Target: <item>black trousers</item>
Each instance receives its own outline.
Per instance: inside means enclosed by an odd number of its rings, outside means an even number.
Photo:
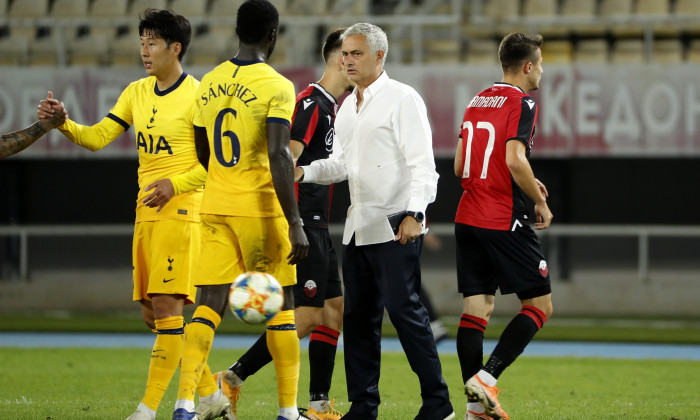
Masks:
[[[397,241],[356,247],[354,239],[343,250],[343,279],[345,287],[343,332],[344,336],[344,350],[348,398],[352,403],[350,410],[343,418],[376,419],[380,402],[378,386],[380,374],[381,344],[381,327],[385,307],[399,336],[400,341],[412,369],[419,378],[423,403],[422,412],[428,412],[433,408],[440,412],[450,405],[448,389],[441,372],[441,366],[426,310],[419,300],[421,278],[419,257],[423,239],[421,235],[415,242],[402,245]]]

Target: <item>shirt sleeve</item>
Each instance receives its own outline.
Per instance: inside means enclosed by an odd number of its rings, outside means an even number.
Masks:
[[[284,81],[280,84],[276,94],[272,96],[269,105],[267,118],[267,122],[278,123],[284,124],[290,127],[290,124],[295,104],[295,94],[293,84],[288,80],[284,79]]]
[[[302,183],[314,183],[327,185],[337,183],[346,180],[348,176],[347,173],[343,151],[339,142],[334,139],[333,146],[333,150],[331,154],[328,158],[315,160],[309,166],[301,166],[304,170],[304,178]]]
[[[318,125],[319,113],[318,103],[315,100],[305,107],[304,98],[297,102],[292,120],[292,124],[290,132],[290,139],[301,142],[307,147],[312,139]]]
[[[90,126],[78,124],[68,118],[59,129],[67,138],[76,144],[92,151],[98,150],[110,143],[122,134],[128,128],[108,116],[103,119],[100,123]]]
[[[435,164],[432,145],[432,133],[427,115],[427,110],[421,97],[414,90],[400,99],[397,110],[392,116],[392,124],[395,129],[396,140],[405,158],[411,176],[410,185],[410,197],[407,210],[426,212],[426,207],[436,199],[438,175],[435,169]]]
[[[76,144],[92,151],[101,149],[113,141],[131,126],[133,122],[131,107],[132,92],[134,84],[132,83],[122,92],[117,102],[108,115],[101,121],[97,124],[89,126],[78,124],[71,120],[67,120],[59,129],[67,138]]]
[[[181,174],[179,174],[170,178],[174,188],[175,195],[191,191],[204,186],[205,185],[208,174],[206,170],[201,164],[198,164],[190,170]]]
[[[511,140],[517,140],[523,143],[529,150],[530,146],[530,141],[534,132],[535,121],[537,114],[537,105],[534,99],[529,96],[522,96],[519,106],[515,106],[509,116],[507,129],[508,135],[506,141]]]

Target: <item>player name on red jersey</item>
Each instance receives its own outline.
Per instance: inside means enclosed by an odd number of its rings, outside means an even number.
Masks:
[[[500,108],[505,102],[507,98],[506,96],[496,96],[490,97],[492,96],[485,97],[479,96],[475,96],[469,104],[468,107],[483,107]]]

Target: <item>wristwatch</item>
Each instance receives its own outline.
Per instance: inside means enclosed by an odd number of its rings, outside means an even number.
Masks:
[[[417,221],[421,223],[424,221],[425,217],[423,212],[417,211],[419,212],[411,211],[407,211],[406,213],[407,215],[412,217]]]

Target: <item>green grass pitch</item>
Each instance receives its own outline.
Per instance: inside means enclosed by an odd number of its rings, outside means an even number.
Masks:
[[[584,419],[687,420],[700,419],[700,362],[665,360],[627,360],[588,358],[556,358],[522,357],[502,375],[499,385],[503,390],[500,401],[513,420]],[[0,348],[0,418],[23,420],[100,419],[124,419],[136,408],[144,390],[150,349],[115,348],[109,349],[62,348],[56,349],[24,349]],[[412,420],[418,410],[420,402],[417,380],[402,353],[387,353],[383,355],[380,388],[382,403],[378,417],[383,420]],[[239,404],[239,418],[243,420],[273,419],[277,410],[277,394],[273,368],[271,364],[246,381]],[[441,355],[443,370],[458,419],[464,419],[466,399],[463,392],[457,355]],[[338,353],[332,391],[338,410],[346,411],[348,407],[342,353]],[[227,367],[241,355],[244,350],[214,350],[209,360],[213,371]],[[159,410],[158,419],[170,419],[176,395],[177,372]],[[302,351],[299,404],[304,407],[308,401],[308,354]]]

